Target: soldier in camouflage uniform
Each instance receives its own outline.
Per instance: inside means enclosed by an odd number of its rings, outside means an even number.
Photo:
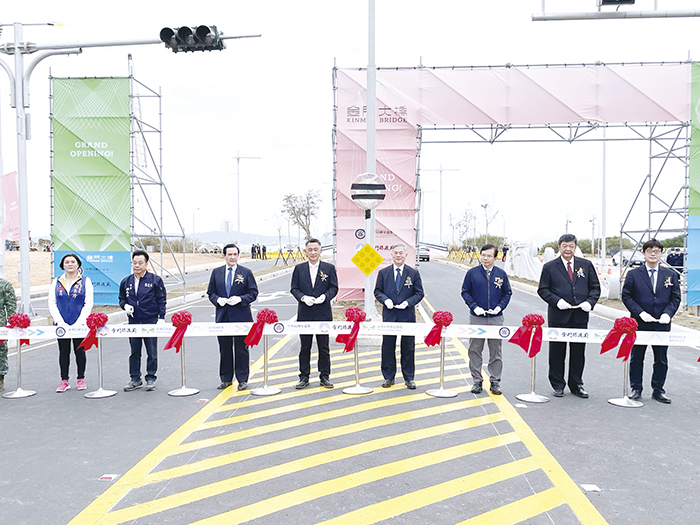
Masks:
[[[10,316],[16,314],[16,294],[10,282],[4,279],[0,278],[0,325],[5,327]],[[0,390],[4,390],[4,378],[8,371],[8,350],[7,341],[0,343]]]

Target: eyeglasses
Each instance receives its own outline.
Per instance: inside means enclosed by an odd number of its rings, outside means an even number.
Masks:
[[[662,250],[657,248],[651,248],[646,250],[646,253],[655,254],[661,254],[662,252]]]

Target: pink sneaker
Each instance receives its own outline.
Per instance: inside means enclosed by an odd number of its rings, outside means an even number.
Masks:
[[[71,388],[69,383],[68,380],[62,380],[59,386],[57,387],[56,392],[58,393],[62,393],[70,389]]]
[[[84,380],[79,378],[78,380],[77,378],[77,390],[86,390],[87,388],[87,386]]]

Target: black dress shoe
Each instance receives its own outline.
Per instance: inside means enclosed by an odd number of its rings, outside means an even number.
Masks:
[[[471,393],[476,394],[480,394],[482,391],[482,382],[474,382],[471,389]]]
[[[405,386],[409,389],[414,390],[416,389],[416,385],[414,381],[412,380],[408,380],[406,381],[405,382]]]
[[[554,388],[553,393],[554,396],[557,397],[562,397],[564,396],[564,392],[563,388]]]
[[[223,390],[227,388],[232,385],[232,382],[222,382],[216,389]]]
[[[320,386],[330,389],[334,388],[334,386],[332,382],[327,378],[323,377],[324,378],[320,378]]]
[[[639,400],[641,397],[642,390],[632,390],[630,396],[629,394],[629,399],[634,400]]]
[[[380,385],[384,388],[388,388],[395,384],[395,382],[392,378],[391,380],[387,379]]]
[[[502,395],[502,392],[499,383],[492,383],[490,388],[490,392],[495,395]]]
[[[660,402],[665,404],[669,404],[671,403],[671,399],[667,397],[664,393],[655,393],[653,394],[652,395],[652,399],[653,399]]]
[[[239,382],[237,388],[238,391],[241,391],[246,390],[247,386],[247,383],[245,382]]]
[[[572,390],[572,393],[576,396],[580,398],[586,399],[589,398],[589,394],[585,391],[585,389],[581,387],[575,390]]]
[[[304,377],[299,380],[295,387],[297,389],[304,389],[309,383],[309,379]]]

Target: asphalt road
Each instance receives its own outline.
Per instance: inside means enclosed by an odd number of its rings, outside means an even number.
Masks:
[[[0,454],[0,524],[66,524],[110,485],[98,479],[105,474],[122,475],[218,394],[218,347],[215,339],[196,338],[187,341],[187,385],[202,389],[198,395],[185,398],[169,397],[167,392],[180,386],[180,354],[160,351],[157,389],[153,392],[122,392],[122,387],[128,380],[128,345],[125,339],[109,339],[104,342],[104,387],[120,391],[115,397],[90,401],[74,389],[64,394],[54,393],[59,380],[56,343],[34,345],[23,354],[23,387],[37,391],[37,396],[16,400],[0,399],[0,433],[3,445]],[[601,492],[585,492],[610,525],[694,523],[700,509],[699,456],[695,446],[699,434],[697,414],[700,408],[698,349],[671,348],[667,389],[674,404],[664,406],[650,399],[650,364],[645,372],[644,408],[624,409],[607,404],[607,399],[622,395],[622,364],[610,353],[600,357],[598,344],[589,346],[584,380],[591,397],[586,401],[569,394],[545,404],[526,406],[515,399],[515,394],[530,392],[530,361],[519,347],[505,344],[503,383],[504,394],[575,483],[597,485]],[[459,294],[464,271],[433,262],[421,265],[427,300],[435,309],[452,311],[457,323],[468,322],[468,311]],[[273,308],[282,320],[294,316],[297,304],[288,293],[289,275],[262,282],[257,308]],[[534,295],[516,291],[506,313],[506,325],[517,326],[526,313],[545,313],[544,303]],[[196,322],[212,322],[213,306],[205,299],[186,306]],[[551,391],[546,380],[546,348],[538,361],[537,392],[548,396]],[[91,392],[97,385],[96,349],[89,351],[86,381]],[[613,321],[593,315],[590,328],[609,329]],[[280,356],[294,357],[298,352],[298,343],[293,337]],[[11,356],[7,387],[13,388],[15,360]],[[260,345],[251,352],[251,362],[261,356]],[[138,523],[159,523],[156,518]],[[198,277],[208,279],[208,271]]]

